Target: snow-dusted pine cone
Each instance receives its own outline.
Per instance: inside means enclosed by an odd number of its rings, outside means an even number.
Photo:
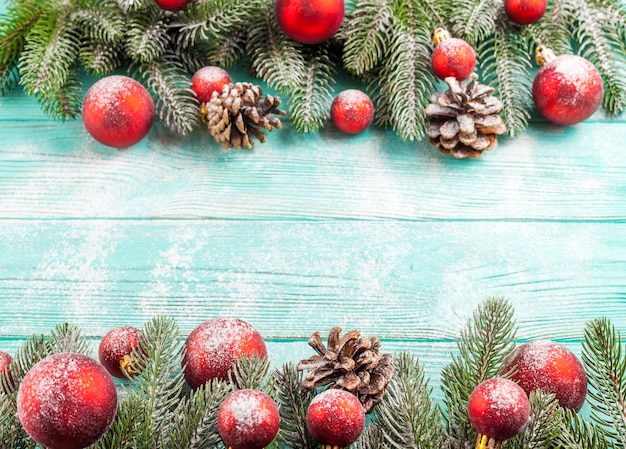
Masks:
[[[497,135],[506,133],[506,127],[498,114],[503,106],[499,99],[493,96],[494,88],[479,83],[477,74],[473,73],[467,82],[463,83],[452,77],[444,79],[450,88],[444,92],[437,92],[432,97],[432,103],[426,107],[426,115],[428,122],[427,133],[433,146],[437,147],[442,154],[450,154],[456,158],[477,157],[481,155],[482,151],[497,148]]]

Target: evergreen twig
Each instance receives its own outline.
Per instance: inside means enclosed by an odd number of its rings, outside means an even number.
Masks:
[[[555,449],[614,449],[625,447],[621,446],[612,447],[604,436],[604,432],[598,426],[591,422],[585,421],[582,416],[578,415],[573,411],[564,409],[564,423],[561,427],[560,432],[554,443]]]
[[[507,443],[507,447],[511,449],[551,449],[555,440],[561,431],[561,427],[563,423],[561,410],[553,394],[549,394],[537,389],[529,394],[529,399],[531,407],[531,414],[528,422],[522,432]]]

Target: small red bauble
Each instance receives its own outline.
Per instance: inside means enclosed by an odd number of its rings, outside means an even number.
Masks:
[[[472,426],[482,435],[495,440],[506,440],[520,433],[528,421],[530,414],[530,404],[527,396],[523,389],[513,381],[503,378],[493,378],[485,381],[476,386],[468,399],[468,415]]]
[[[132,326],[120,326],[114,328],[107,332],[100,342],[99,347],[98,354],[100,362],[109,372],[112,375],[119,378],[126,378],[138,374],[132,364],[132,351],[138,347],[139,339],[142,334],[141,330]]]
[[[278,409],[274,401],[265,393],[257,390],[245,389],[232,393],[220,406],[217,417],[218,431],[222,439],[230,449],[262,449],[271,443],[277,435],[280,424],[280,417]]]
[[[587,377],[583,365],[573,352],[561,345],[548,340],[539,340],[520,345],[512,354],[506,371],[515,370],[512,379],[517,382],[527,394],[537,389],[543,390],[549,393],[555,394],[555,398],[559,403],[563,407],[579,411],[583,405],[587,394]]]
[[[549,57],[546,62],[539,70],[535,77],[532,88],[533,100],[538,111],[543,117],[555,124],[564,126],[576,124],[590,117],[598,108],[602,101],[604,91],[602,78],[596,67],[584,58],[574,55],[562,55],[553,58]]]
[[[527,25],[535,23],[541,19],[545,13],[547,8],[547,0],[504,0],[504,5],[505,11],[510,20],[515,23],[521,25]]]
[[[4,374],[5,379],[9,383],[13,382],[10,369],[10,365],[12,360],[12,356],[4,351],[0,351],[0,374]],[[0,380],[0,391],[3,391],[8,394],[11,389],[4,387]]]
[[[232,80],[228,73],[222,68],[214,66],[208,66],[200,69],[193,75],[192,80],[191,87],[197,98],[200,103],[208,103],[211,99],[213,92],[221,93],[224,85],[232,83]]]
[[[25,376],[19,388],[17,398],[17,409],[18,417],[25,430],[37,443],[49,449],[82,449],[94,443],[107,431],[115,416],[117,403],[117,395],[115,385],[111,376],[102,365],[85,355],[70,353],[59,353],[47,357],[33,366]]]
[[[331,388],[324,391],[313,398],[307,410],[306,417],[306,423],[308,431],[315,440],[326,445],[341,447],[348,446],[357,440],[364,429],[365,421],[365,410],[356,396],[345,390]]]
[[[279,25],[285,34],[295,41],[304,44],[318,44],[332,37],[340,27],[344,18],[345,9],[344,0],[274,0],[274,6],[275,14]]]
[[[360,90],[353,89],[349,89],[341,92],[336,96],[331,105],[330,114],[332,123],[341,131],[348,134],[357,134],[363,131],[369,127],[373,120],[375,111],[374,106],[369,96]]]
[[[191,0],[155,0],[155,2],[161,9],[174,12],[180,11],[186,8],[188,4],[189,4]]]
[[[227,380],[229,372],[238,359],[244,356],[250,357],[254,355],[263,358],[267,357],[267,350],[263,338],[255,328],[241,319],[224,317],[207,320],[192,331],[185,342],[185,352],[182,363],[186,381],[191,388],[195,389],[213,379]]]
[[[130,146],[138,142],[146,136],[150,130],[154,121],[155,113],[154,102],[146,88],[134,79],[119,75],[112,75],[97,81],[87,92],[83,102],[82,111],[82,116],[85,127],[94,139],[103,144],[111,147],[122,148]]]
[[[435,30],[434,41],[436,45],[431,56],[431,66],[434,74],[439,78],[443,80],[448,77],[453,77],[460,81],[467,79],[475,69],[476,63],[476,55],[474,50],[471,45],[462,39],[450,37],[449,33],[446,30],[440,29]]]

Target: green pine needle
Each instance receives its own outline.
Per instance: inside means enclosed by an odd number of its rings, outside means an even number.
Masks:
[[[500,33],[494,33],[477,48],[477,59],[479,63],[479,70],[482,76],[481,82],[496,89],[495,95],[503,102],[503,108],[500,114],[507,128],[509,135],[514,136],[520,134],[527,127],[533,105],[531,96],[532,82],[530,78],[530,72],[532,68],[530,49],[526,42],[513,33],[504,30]]]
[[[163,15],[163,11],[155,4],[135,14],[127,23],[125,46],[126,52],[133,61],[141,63],[147,63],[156,62],[166,53],[171,41],[171,37],[168,31],[168,25]]]
[[[316,449],[318,445],[307,432],[306,427],[306,412],[310,403],[315,395],[315,392],[303,392],[301,388],[301,384],[303,380],[303,373],[297,370],[293,363],[288,363],[283,366],[281,370],[275,370],[273,374],[274,378],[274,383],[276,391],[275,395],[279,404],[279,408],[281,419],[281,429],[278,435],[277,439],[292,449]]]
[[[262,358],[256,355],[250,357],[244,356],[238,360],[233,368],[229,373],[229,379],[234,389],[253,389],[265,391],[271,390],[271,384],[272,380],[269,376],[270,368],[270,363],[267,357]]]
[[[613,447],[608,442],[604,435],[603,431],[593,423],[585,421],[583,417],[570,410],[563,410],[564,418],[564,423],[561,427],[558,437],[555,439],[553,447],[557,449],[614,449],[623,448],[623,445]]]
[[[198,102],[190,88],[191,82],[184,70],[175,57],[169,55],[164,57],[159,61],[140,66],[138,71],[140,79],[146,84],[156,97],[156,112],[159,119],[165,126],[183,135],[189,134],[199,122],[199,107]]]
[[[120,45],[108,43],[101,44],[93,41],[86,41],[80,51],[80,61],[87,72],[91,74],[104,76],[112,72],[122,65],[123,51]]]
[[[592,410],[591,418],[605,430],[618,447],[626,448],[626,357],[620,334],[607,318],[600,318],[587,323],[585,330],[585,338],[583,345],[582,357],[590,385],[588,393]]]
[[[441,381],[447,413],[448,432],[451,440],[459,442],[459,447],[463,447],[466,441],[475,441],[476,434],[470,424],[467,414],[467,402],[472,391],[479,383],[490,378],[499,376],[503,370],[505,358],[513,351],[516,332],[516,325],[513,318],[513,308],[504,298],[488,298],[483,304],[479,305],[465,327],[457,344],[459,353],[452,355],[452,362],[443,369],[441,376]]]
[[[453,4],[450,10],[451,30],[452,34],[456,37],[462,38],[471,44],[476,45],[491,34],[495,29],[498,18],[502,16],[503,4],[500,0],[457,0]]]
[[[507,442],[508,449],[552,449],[554,441],[560,433],[563,420],[561,409],[558,405],[554,395],[546,393],[540,390],[535,390],[529,395],[529,399],[531,407],[531,414],[528,422],[520,434]]]
[[[393,6],[391,0],[361,0],[356,4],[354,12],[346,18],[346,23],[341,32],[344,39],[343,61],[346,68],[358,75],[363,75],[377,67],[388,53],[388,46],[391,39],[393,27]]]
[[[431,399],[431,390],[425,377],[423,368],[416,357],[407,353],[400,353],[393,359],[394,373],[388,389],[383,399],[375,409],[375,421],[380,427],[383,439],[389,447],[413,449],[438,449],[442,447],[441,437],[443,433],[440,409]]]

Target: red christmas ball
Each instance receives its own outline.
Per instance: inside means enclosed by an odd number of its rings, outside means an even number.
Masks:
[[[221,93],[224,85],[232,83],[232,80],[228,73],[222,68],[214,66],[208,66],[200,69],[193,75],[191,87],[197,98],[200,103],[208,103],[211,99],[213,92]]]
[[[267,350],[263,338],[255,328],[241,319],[225,317],[221,317],[208,320],[200,325],[191,332],[185,343],[185,352],[182,363],[186,381],[191,388],[195,389],[213,379],[228,380],[228,373],[239,358],[246,356],[250,357],[256,355],[262,358],[267,357]]]
[[[265,393],[257,390],[245,389],[232,393],[220,406],[217,419],[218,431],[222,439],[230,449],[261,449],[269,445],[277,435],[280,424],[280,417],[278,409],[274,401]]]
[[[124,378],[137,374],[131,360],[133,350],[137,348],[139,344],[139,339],[143,334],[141,330],[132,326],[120,326],[114,328],[107,332],[100,342],[99,347],[98,354],[100,362],[109,372],[112,375],[119,378]]]
[[[434,50],[431,56],[431,66],[434,73],[437,77],[443,80],[448,77],[453,77],[460,81],[467,79],[475,69],[476,63],[476,55],[474,50],[471,45],[462,39],[456,38],[447,38],[440,41]]]
[[[536,23],[542,18],[546,11],[547,7],[547,0],[505,0],[504,5],[505,11],[510,20],[515,23],[521,25],[526,25]]]
[[[332,102],[330,112],[331,120],[336,127],[341,131],[348,134],[357,134],[368,128],[372,122],[374,117],[374,106],[369,96],[360,90],[352,89],[341,91]]]
[[[94,443],[106,432],[113,420],[116,412],[117,400],[116,388],[112,378],[105,368],[94,360],[84,355],[71,353],[59,353],[47,357],[33,366],[25,376],[19,388],[17,398],[17,411],[19,420],[27,433],[39,444],[49,449],[82,449]]]
[[[575,55],[561,55],[543,65],[535,77],[532,88],[533,100],[538,111],[541,115],[554,124],[566,126],[576,124],[590,117],[600,106],[603,96],[603,82],[601,76],[595,66],[583,58]]]
[[[511,355],[505,372],[515,370],[512,379],[519,384],[524,391],[528,394],[536,389],[540,389],[555,395],[558,402],[563,407],[579,411],[583,405],[587,394],[587,377],[583,365],[573,352],[560,344],[547,340],[539,340],[520,345]]]
[[[318,44],[332,37],[340,27],[344,18],[345,9],[344,0],[274,0],[274,6],[275,14],[279,25],[285,34],[295,41],[304,44]]]
[[[102,144],[117,148],[122,148],[130,146],[138,142],[148,134],[154,121],[155,113],[154,102],[146,88],[131,78],[119,75],[112,75],[97,81],[87,92],[83,102],[82,115],[84,126],[92,137]]]
[[[468,414],[471,424],[480,434],[496,440],[506,440],[520,433],[528,421],[530,414],[530,404],[527,396],[523,389],[513,381],[503,378],[491,378],[477,385],[468,399]]]
[[[161,9],[174,12],[180,11],[186,8],[188,4],[189,4],[191,0],[155,0],[155,2]]]
[[[12,356],[4,351],[0,351],[0,379],[1,379],[2,375],[8,383],[12,384],[13,380],[10,369],[10,365],[12,361]],[[8,394],[12,390],[9,388],[5,388],[1,380],[0,381],[0,391],[3,391]]]
[[[340,448],[348,446],[357,440],[364,429],[365,421],[365,410],[355,395],[345,390],[331,388],[324,391],[313,398],[307,410],[306,417],[306,425],[309,432],[314,439],[323,444]]]

